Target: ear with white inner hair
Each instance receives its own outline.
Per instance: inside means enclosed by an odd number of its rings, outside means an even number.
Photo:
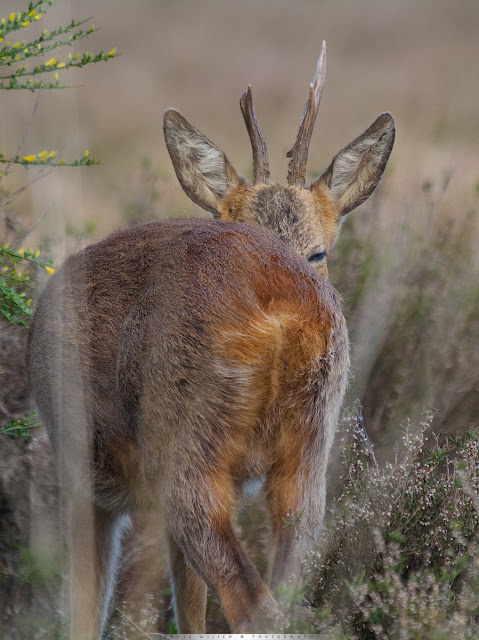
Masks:
[[[363,134],[354,140],[336,155],[325,173],[312,184],[312,190],[326,187],[341,216],[345,215],[365,201],[374,191],[382,175],[392,150],[395,137],[395,123],[391,113],[383,113],[375,121]]]
[[[218,217],[222,201],[231,190],[244,182],[237,174],[224,153],[205,136],[185,119],[179,112],[173,109],[168,109],[164,115],[164,132],[166,144],[178,179],[185,192],[194,203]]]

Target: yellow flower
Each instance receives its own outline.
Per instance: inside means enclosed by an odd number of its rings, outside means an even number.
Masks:
[[[35,254],[35,257],[39,257],[40,255],[40,250],[37,250]]]
[[[65,165],[65,160],[63,159],[61,159],[58,164],[61,165]]]
[[[9,17],[9,21],[11,22],[15,21],[16,16],[15,12],[12,12]]]
[[[36,155],[32,154],[33,155],[30,155],[23,157],[23,160],[26,162],[34,162],[36,158]]]
[[[47,150],[42,150],[38,155],[39,159],[43,161],[47,159],[48,154]]]
[[[59,69],[64,68],[66,66],[64,62],[62,62],[58,64],[57,67]]]
[[[18,254],[22,255],[24,253],[24,249],[22,248],[21,247],[18,251]]]
[[[55,66],[57,62],[55,58],[52,58],[46,62],[45,65],[46,67],[50,67]]]
[[[29,19],[24,21],[20,24],[24,27],[28,26],[30,23]]]
[[[13,46],[12,48],[15,48],[13,49],[20,47],[20,42],[16,42]]]
[[[4,38],[2,37],[0,37],[0,43],[3,42]]]
[[[41,19],[42,15],[43,14],[39,13],[35,15],[34,19],[37,20]]]
[[[112,48],[108,54],[109,57],[111,57],[115,55],[117,50],[118,49],[114,48],[113,49]]]
[[[49,158],[54,158],[56,157],[56,153],[55,151],[51,151],[49,155]]]
[[[89,157],[90,153],[87,149],[84,153],[84,157],[86,158]]]
[[[59,76],[57,72],[55,72],[54,75],[55,82],[56,80],[58,83],[59,79]]]
[[[48,275],[51,276],[55,271],[55,269],[54,268],[49,266],[45,266],[45,270]]]
[[[3,269],[4,273],[6,271],[8,271],[9,267],[8,266],[4,266]]]
[[[30,17],[34,17],[36,13],[36,11],[34,8],[33,10],[29,12],[28,16]]]

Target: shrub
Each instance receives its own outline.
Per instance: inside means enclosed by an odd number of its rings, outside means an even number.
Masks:
[[[317,614],[316,630],[325,633],[325,638],[346,638],[362,640],[399,639],[438,640],[442,638],[479,638],[479,514],[478,510],[479,470],[479,431],[471,429],[462,437],[442,438],[432,435],[427,438],[434,415],[428,411],[415,431],[408,422],[403,428],[402,445],[396,447],[394,461],[377,468],[368,451],[364,451],[357,434],[361,432],[356,416],[347,417],[346,439],[343,447],[343,488],[340,496],[333,500],[329,515],[329,522],[317,552],[312,554],[308,580],[307,601]]]

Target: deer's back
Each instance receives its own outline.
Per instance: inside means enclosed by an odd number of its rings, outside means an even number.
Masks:
[[[116,487],[129,482],[140,466],[145,477],[138,484],[163,474],[174,482],[171,466],[216,468],[239,477],[262,473],[274,460],[273,442],[293,437],[298,410],[310,413],[309,425],[314,431],[316,404],[325,394],[324,384],[344,384],[348,363],[348,340],[339,298],[334,289],[305,262],[268,231],[248,225],[201,220],[159,221],[119,232],[69,258],[49,282],[39,302],[31,330],[29,354],[32,390],[55,443],[62,428],[60,406],[76,397],[89,435],[94,468],[99,486],[107,475]]]

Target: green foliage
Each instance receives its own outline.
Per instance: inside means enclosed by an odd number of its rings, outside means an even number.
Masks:
[[[174,620],[170,620],[168,624],[167,631],[165,632],[169,635],[174,635],[178,634],[178,631],[175,623]]]
[[[32,284],[30,269],[39,267],[51,275],[54,271],[51,260],[40,260],[38,251],[20,249],[16,252],[11,246],[5,245],[0,248],[0,313],[8,323],[16,325],[26,326],[32,315],[31,303],[32,299],[29,295]]]
[[[31,154],[23,156],[16,155],[8,159],[5,154],[0,154],[0,164],[4,164],[8,167],[4,172],[0,172],[0,179],[6,175],[12,164],[24,166],[27,169],[32,166],[53,167],[68,166],[72,167],[97,165],[101,162],[94,158],[90,157],[90,152],[86,149],[82,157],[69,161],[62,159],[57,160],[55,151],[49,151],[45,149],[37,154]]]
[[[13,439],[22,438],[27,439],[31,436],[30,429],[42,426],[40,419],[36,410],[32,410],[28,415],[20,419],[15,419],[11,421],[6,425],[0,428],[0,434],[5,435]]]

